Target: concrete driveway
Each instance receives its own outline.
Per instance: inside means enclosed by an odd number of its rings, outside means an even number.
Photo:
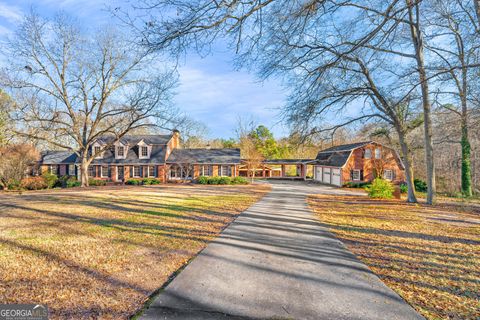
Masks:
[[[272,192],[239,216],[218,238],[207,246],[154,300],[140,319],[352,319],[423,319],[415,310],[384,284],[338,240],[316,220],[306,204],[306,195],[314,193],[339,194],[341,190],[325,186],[296,182],[274,182]]]

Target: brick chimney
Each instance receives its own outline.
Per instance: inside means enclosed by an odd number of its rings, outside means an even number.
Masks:
[[[179,148],[180,144],[180,132],[176,129],[175,129],[171,132],[173,133],[172,140],[172,149]]]

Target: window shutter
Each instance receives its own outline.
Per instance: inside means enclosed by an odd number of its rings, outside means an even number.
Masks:
[[[360,170],[360,180],[363,181],[364,179],[364,170]]]
[[[352,168],[350,171],[350,178],[353,182],[354,176],[354,171]]]
[[[108,177],[111,178],[112,176],[112,167],[110,166],[108,166]]]
[[[396,170],[393,170],[392,168],[392,180],[393,182],[396,178]]]
[[[133,177],[133,166],[130,166],[129,169],[130,173],[130,177]]]
[[[154,166],[154,177],[158,177],[158,167],[156,166]]]

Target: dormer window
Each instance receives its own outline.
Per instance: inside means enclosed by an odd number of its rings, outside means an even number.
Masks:
[[[117,149],[117,157],[124,157],[125,155],[125,153],[124,146],[118,146]]]
[[[149,159],[152,147],[152,146],[146,143],[144,142],[146,141],[141,140],[138,144],[138,155],[139,159]]]
[[[100,159],[103,158],[103,153],[101,144],[95,143],[92,148],[92,154],[96,159]]]
[[[141,156],[144,157],[148,157],[148,147],[146,146],[141,146],[140,151],[141,149]]]

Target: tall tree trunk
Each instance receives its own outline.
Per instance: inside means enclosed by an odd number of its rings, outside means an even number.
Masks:
[[[462,161],[461,171],[461,178],[462,194],[467,197],[472,196],[472,186],[471,163],[471,146],[469,141],[468,132],[468,128],[467,117],[464,113],[462,107],[462,119],[461,128],[462,132],[461,141]]]
[[[427,174],[427,185],[428,189],[427,196],[427,204],[433,204],[435,200],[436,189],[434,155],[432,139],[432,134],[431,107],[429,95],[429,88],[426,73],[424,59],[424,45],[420,27],[420,16],[418,4],[413,5],[411,0],[406,0],[408,10],[412,42],[414,46],[418,73],[421,86],[424,121],[425,149],[425,154]],[[416,16],[414,17],[413,9],[414,5],[416,10]]]
[[[89,186],[88,177],[88,164],[89,166],[88,160],[86,157],[86,155],[82,155],[81,160],[80,173],[81,187],[87,187]]]
[[[402,156],[405,168],[406,181],[408,189],[407,194],[407,202],[412,203],[417,203],[417,199],[415,193],[414,177],[412,164],[412,160],[409,149],[406,139],[404,131],[400,129],[396,129],[399,136],[399,140],[401,148]]]

